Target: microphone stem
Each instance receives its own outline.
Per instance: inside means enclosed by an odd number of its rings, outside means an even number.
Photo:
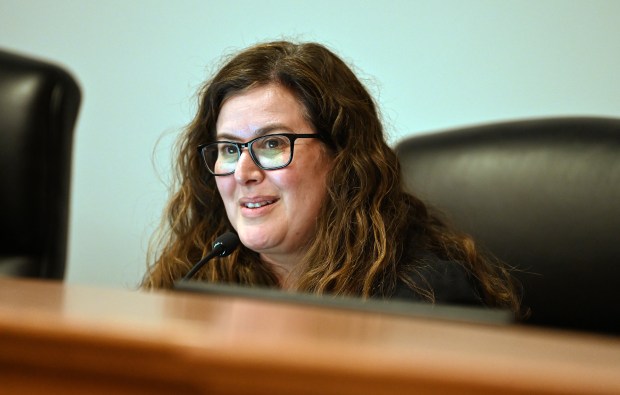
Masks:
[[[212,258],[220,253],[218,249],[214,249],[214,250],[204,257],[197,263],[193,266],[189,272],[183,277],[181,281],[185,281],[189,280]]]

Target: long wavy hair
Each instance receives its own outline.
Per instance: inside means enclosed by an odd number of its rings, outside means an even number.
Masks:
[[[485,302],[490,306],[507,307],[515,311],[519,310],[519,301],[509,273],[504,266],[480,252],[471,238],[452,229],[417,198],[405,190],[397,155],[387,144],[374,100],[349,67],[337,56],[325,47],[315,43],[295,43],[280,41],[253,46],[232,57],[200,91],[198,112],[179,139],[175,191],[166,209],[165,221],[150,248],[148,269],[142,283],[143,288],[168,288],[208,252],[217,236],[232,228],[229,222],[213,176],[205,168],[196,149],[199,144],[214,141],[218,115],[226,99],[255,87],[276,83],[292,92],[303,106],[307,119],[323,137],[333,158],[333,166],[328,177],[325,201],[317,220],[315,238],[310,241],[305,255],[298,265],[299,275],[295,288],[303,292],[368,297],[388,297],[401,280],[426,299],[433,300],[433,290],[412,281],[409,274],[417,262],[406,262],[418,251],[432,252],[440,258],[460,262],[479,282]],[[195,276],[205,281],[278,287],[278,279],[273,270],[262,262],[256,253],[242,246],[230,256],[213,261]]]

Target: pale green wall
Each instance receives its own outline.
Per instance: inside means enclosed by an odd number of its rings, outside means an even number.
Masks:
[[[620,88],[617,76],[620,65],[620,1],[469,1],[361,0],[272,1],[138,1],[0,0],[0,47],[54,59],[68,66],[80,80],[85,99],[76,132],[68,276],[68,282],[134,287],[143,272],[147,240],[157,222],[167,196],[163,180],[168,179],[169,148],[175,134],[192,116],[195,90],[222,54],[262,40],[284,37],[324,42],[354,65],[379,100],[393,143],[406,135],[467,124],[517,118],[559,115],[597,115],[620,116]]]

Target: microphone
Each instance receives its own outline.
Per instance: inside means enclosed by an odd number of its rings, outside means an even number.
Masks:
[[[214,242],[212,246],[212,251],[195,264],[187,274],[183,277],[181,281],[186,281],[191,279],[208,261],[214,257],[224,257],[229,255],[236,249],[239,244],[239,237],[235,233],[227,232],[218,237]]]

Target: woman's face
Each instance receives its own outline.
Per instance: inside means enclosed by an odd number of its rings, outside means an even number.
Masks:
[[[254,163],[247,150],[243,149],[234,174],[215,177],[218,189],[224,203],[228,218],[237,232],[243,245],[259,253],[268,261],[288,266],[295,264],[303,253],[302,248],[314,236],[316,219],[326,195],[326,177],[331,165],[331,160],[324,145],[319,139],[304,139],[295,140],[293,161],[286,167],[276,170],[263,170]],[[316,132],[303,116],[304,108],[288,90],[276,84],[269,84],[232,96],[225,101],[216,124],[216,140],[223,141],[246,142],[260,136],[278,133],[311,134]]]

